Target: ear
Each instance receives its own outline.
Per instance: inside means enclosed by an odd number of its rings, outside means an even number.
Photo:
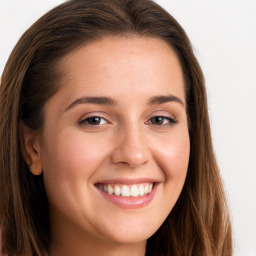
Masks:
[[[42,172],[42,165],[40,151],[41,153],[40,146],[41,148],[40,142],[40,138],[39,133],[32,130],[22,123],[20,125],[20,131],[21,149],[22,155],[24,160],[28,166],[32,174],[36,175],[40,175]]]

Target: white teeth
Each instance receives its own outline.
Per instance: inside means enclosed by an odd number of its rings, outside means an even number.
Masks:
[[[107,189],[108,187],[108,194],[113,194],[113,189],[111,185],[108,185]]]
[[[151,183],[149,186],[149,193],[151,193],[153,188],[153,184]]]
[[[121,188],[119,186],[115,185],[114,192],[115,195],[119,196],[121,193]]]
[[[139,188],[139,193],[142,197],[144,195],[145,189],[144,191],[144,186],[141,184]]]
[[[145,194],[148,194],[149,192],[149,185],[147,184],[144,189],[145,190]]]
[[[152,192],[153,187],[153,183],[144,183],[140,184],[127,185],[117,184],[106,184],[98,185],[99,189],[109,194],[113,194],[117,196],[130,197],[130,196],[133,197],[144,196]]]
[[[124,185],[123,187],[122,185],[121,195],[127,197],[131,196],[130,195],[130,190],[128,186]]]
[[[139,197],[139,190],[137,186],[135,185],[134,184],[131,188],[131,196],[137,197],[138,195]]]

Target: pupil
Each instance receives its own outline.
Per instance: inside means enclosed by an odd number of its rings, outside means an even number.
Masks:
[[[154,117],[152,121],[153,124],[159,124],[163,122],[163,117]]]
[[[100,119],[101,121],[100,117],[92,117],[88,119],[88,123],[92,125],[96,125],[100,124]]]

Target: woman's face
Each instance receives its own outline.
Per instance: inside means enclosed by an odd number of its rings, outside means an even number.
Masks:
[[[109,37],[93,43],[70,53],[61,61],[60,68],[63,76],[60,82],[62,88],[45,104],[45,124],[41,134],[37,149],[42,167],[45,187],[48,198],[53,241],[60,243],[65,241],[64,237],[69,236],[70,240],[85,238],[89,241],[102,241],[118,244],[144,243],[161,225],[171,211],[181,192],[186,177],[190,148],[185,102],[184,81],[181,67],[175,53],[165,42],[158,39],[131,36],[129,37]]]

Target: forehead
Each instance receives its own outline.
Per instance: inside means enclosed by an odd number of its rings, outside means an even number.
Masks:
[[[163,93],[170,93],[175,94],[184,99],[184,82],[182,70],[179,60],[174,50],[163,40],[155,38],[132,36],[124,37],[109,37],[93,42],[78,49],[70,53],[63,58],[60,64],[60,68],[63,74],[61,81],[61,88],[70,89],[70,94],[77,98],[82,91],[92,96],[111,94],[111,95],[120,93],[124,95],[131,94],[140,94],[146,96],[148,92],[158,94],[159,89]]]

